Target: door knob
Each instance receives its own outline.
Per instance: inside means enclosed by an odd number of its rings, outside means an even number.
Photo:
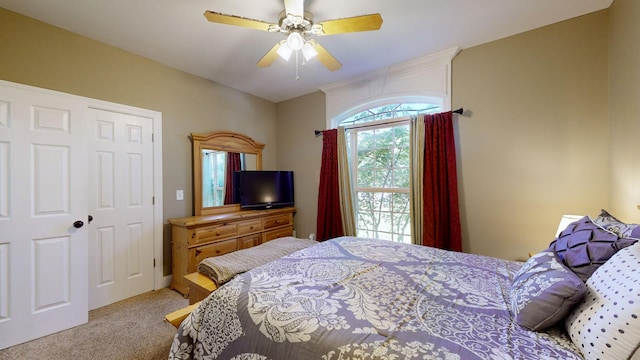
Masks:
[[[94,219],[92,215],[88,215],[88,223],[91,223],[93,220]]]
[[[78,220],[73,223],[73,225],[75,228],[79,228],[83,227],[84,223],[83,221]]]

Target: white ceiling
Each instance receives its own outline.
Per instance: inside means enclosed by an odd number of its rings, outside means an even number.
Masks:
[[[380,12],[383,19],[382,30],[319,37],[315,38],[344,65],[340,70],[331,73],[315,59],[299,69],[300,79],[296,81],[294,56],[288,63],[278,58],[269,68],[257,68],[254,64],[278,41],[285,35],[208,22],[202,14],[208,10],[276,23],[284,6],[282,0],[14,0],[0,0],[0,6],[173,67],[274,102],[278,102],[316,91],[321,86],[394,64],[454,47],[466,48],[609,7],[614,0],[305,0],[305,10],[313,14],[315,22]]]

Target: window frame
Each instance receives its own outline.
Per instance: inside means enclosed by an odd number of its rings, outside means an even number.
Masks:
[[[393,204],[389,209],[385,210],[376,211],[378,218],[383,212],[388,214],[389,218],[393,219],[400,215],[409,217],[409,222],[405,228],[408,232],[399,233],[394,231],[395,226],[392,220],[389,225],[391,230],[387,231],[378,229],[363,229],[360,222],[361,217],[359,205],[360,199],[359,193],[367,193],[374,197],[378,194],[382,196],[389,196],[393,197],[393,194],[405,194],[410,197],[410,187],[408,183],[406,187],[363,187],[359,186],[358,151],[358,132],[382,129],[392,129],[398,127],[410,127],[410,117],[401,117],[403,118],[387,119],[349,125],[344,127],[347,133],[348,143],[349,166],[351,174],[353,194],[353,199],[356,224],[356,236],[374,237],[398,242],[411,243],[411,221],[408,205],[405,212],[396,212]],[[359,233],[367,230],[367,234]],[[381,233],[388,236],[379,236]],[[410,165],[408,168],[410,177]]]
[[[344,127],[347,135],[348,160],[353,192],[354,213],[356,232],[356,236],[374,237],[399,242],[412,243],[412,228],[410,210],[411,187],[410,183],[411,173],[411,165],[408,166],[409,181],[406,188],[390,187],[385,188],[375,187],[360,187],[358,183],[359,170],[358,165],[358,132],[404,126],[410,127],[410,120],[417,115],[440,112],[443,108],[442,104],[438,101],[421,102],[399,101],[395,103],[388,102],[371,104],[367,107],[359,107],[357,111],[349,111],[350,116],[342,118],[337,124]],[[408,194],[407,205],[404,212],[396,212],[392,202],[388,215],[390,219],[395,219],[399,216],[407,216],[410,220],[404,229],[408,228],[408,233],[395,232],[393,221],[389,224],[390,231],[382,231],[378,229],[367,230],[362,228],[360,222],[359,197],[360,193],[378,194],[393,196],[393,194]],[[369,121],[350,120],[364,112],[387,106],[397,105],[396,108],[408,103],[424,105],[424,109],[417,110],[415,115]],[[390,236],[380,237],[380,233],[388,234]],[[367,231],[367,235],[362,234],[361,231]],[[396,113],[395,109],[389,113]],[[399,111],[413,111],[404,109]],[[427,109],[423,113],[418,111]],[[343,125],[347,122],[352,124]]]

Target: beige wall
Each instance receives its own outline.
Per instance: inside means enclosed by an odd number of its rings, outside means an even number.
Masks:
[[[464,50],[452,61],[453,108],[464,107],[471,117],[460,117],[455,122],[458,150],[460,200],[464,251],[510,259],[525,259],[529,252],[536,252],[549,246],[562,214],[582,214],[597,215],[600,209],[609,207],[608,73],[608,11],[605,10]],[[312,129],[324,129],[324,102],[320,95],[313,94],[278,104],[278,167],[296,169],[296,227],[299,236],[306,237],[309,232],[316,232],[317,192],[320,163],[321,139],[312,137]]]
[[[455,124],[457,132],[461,214],[464,251],[512,259],[525,259],[528,254],[546,248],[551,241],[562,214],[597,214],[600,208],[609,206],[607,51],[608,11],[602,11],[462,51],[453,61],[453,108],[464,106],[471,117],[459,117]],[[299,210],[296,216],[296,227],[301,237],[315,231],[316,201],[320,163],[321,139],[312,139],[312,129],[324,129],[324,100],[318,95],[314,94],[278,104],[278,134],[288,134],[287,141],[278,138],[278,166],[303,170],[305,181],[301,181],[300,171],[296,171],[296,202]]]
[[[551,241],[562,214],[597,215],[601,207],[607,208],[609,204],[607,53],[608,12],[605,10],[464,50],[452,61],[453,108],[463,107],[471,111],[472,116],[457,119],[461,219],[463,227],[463,246],[465,251],[511,259],[525,259],[528,253],[546,248]]]
[[[624,165],[633,164],[632,151],[639,131],[638,112],[638,24],[631,20],[638,17],[638,4],[630,0],[616,0],[611,10],[611,39],[608,39],[608,11],[602,11],[462,51],[453,61],[453,108],[464,106],[472,115],[456,119],[464,251],[515,259],[521,258],[548,245],[561,215],[567,213],[594,214],[611,204],[614,212],[637,217],[636,213],[622,211],[639,202],[631,180],[635,174]],[[221,129],[240,131],[265,144],[265,169],[294,170],[296,178],[296,205],[295,228],[301,238],[316,230],[317,194],[322,144],[322,137],[314,137],[313,130],[325,127],[324,93],[318,92],[276,104],[167,67],[157,63],[4,10],[0,8],[0,79],[8,80],[109,101],[161,111],[163,115],[164,217],[168,218],[191,214],[191,201],[175,201],[175,189],[184,189],[187,195],[192,193],[188,133]],[[612,137],[625,138],[624,142],[609,141],[607,54],[611,57]],[[615,156],[612,173],[609,168],[610,148]],[[610,179],[610,174],[620,173],[624,180]],[[168,247],[165,251],[165,266],[169,266]],[[165,234],[166,246],[170,238],[167,227]]]
[[[315,137],[314,130],[324,130],[326,125],[326,117],[325,96],[323,92],[318,91],[292,100],[282,102],[277,104],[278,162],[278,169],[293,170],[295,179],[295,199],[297,212],[294,218],[294,225],[298,237],[305,238],[311,233],[316,233],[317,198],[319,183],[322,146],[322,136]]]
[[[276,168],[276,107],[274,103],[162,65],[158,63],[80,36],[0,8],[0,79],[158,111],[163,113],[163,180],[164,218],[188,216],[192,213],[191,193],[192,189],[190,143],[187,136],[192,132],[206,132],[216,130],[230,130],[242,132],[265,144],[263,162],[266,169]],[[165,224],[164,239],[164,274],[170,273],[170,235],[169,226]],[[185,201],[177,201],[174,194],[177,189],[185,189]]]
[[[609,55],[610,66],[609,71],[609,115],[611,123],[611,134],[610,138],[611,150],[611,209],[614,215],[625,221],[636,223],[640,222],[640,212],[637,206],[640,205],[640,164],[638,160],[640,156],[640,20],[640,2],[636,0],[615,0],[610,10]]]

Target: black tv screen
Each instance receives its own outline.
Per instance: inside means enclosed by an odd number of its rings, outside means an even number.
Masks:
[[[291,206],[294,206],[294,180],[292,171],[240,171],[235,173],[234,179],[235,191],[235,199],[242,209],[264,209]]]

